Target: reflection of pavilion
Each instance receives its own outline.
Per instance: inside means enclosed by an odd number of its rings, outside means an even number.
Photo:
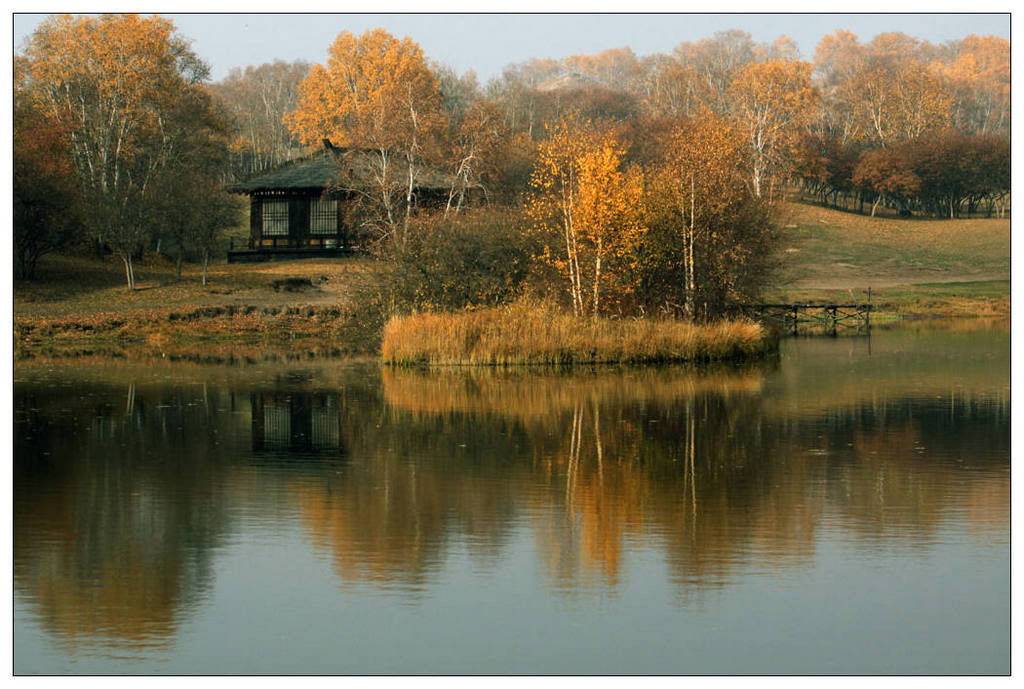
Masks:
[[[341,417],[337,394],[330,393],[272,392],[255,392],[251,394],[252,414],[252,441],[254,450],[341,451]]]

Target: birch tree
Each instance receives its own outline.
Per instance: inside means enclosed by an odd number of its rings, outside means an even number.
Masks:
[[[575,315],[599,315],[604,295],[602,287],[616,268],[620,268],[645,231],[641,219],[642,181],[637,171],[622,169],[624,147],[611,132],[599,130],[590,123],[570,114],[550,130],[548,138],[539,145],[538,161],[531,179],[527,211],[536,230],[549,238],[543,257],[564,275]]]
[[[791,146],[809,120],[816,102],[816,95],[810,84],[811,65],[805,62],[783,59],[748,64],[739,70],[730,88],[734,117],[746,133],[749,144],[749,176],[755,196],[761,197],[763,184],[774,174],[785,171]]]
[[[745,179],[746,142],[744,134],[733,121],[705,109],[698,117],[681,121],[667,139],[660,160],[650,162],[645,199],[645,223],[648,229],[638,253],[637,287],[638,301],[652,308],[667,310],[691,319],[716,319],[741,303],[748,302],[770,281],[777,266],[778,235],[772,212],[775,206],[754,196]]]
[[[85,222],[97,244],[109,246],[123,260],[128,288],[135,289],[134,257],[147,237],[154,187],[174,143],[169,124],[179,106],[209,73],[207,67],[191,52],[186,41],[176,34],[171,21],[157,17],[145,18],[134,15],[105,15],[98,18],[64,16],[47,19],[29,39],[24,56],[27,86],[36,93],[47,114],[68,131],[71,139],[70,156],[82,193]]]
[[[309,70],[310,64],[301,61],[289,62],[278,60],[271,63],[232,69],[226,78],[210,86],[211,90],[228,112],[237,130],[237,137],[233,146],[232,170],[238,175],[252,175],[290,160],[301,154],[301,150],[284,121],[285,115],[295,109],[298,101],[298,86]]]

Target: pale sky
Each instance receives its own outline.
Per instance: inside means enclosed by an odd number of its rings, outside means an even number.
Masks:
[[[574,54],[591,54],[610,48],[630,47],[640,57],[655,53],[670,53],[678,43],[709,37],[716,31],[737,28],[751,33],[756,42],[769,42],[784,34],[795,39],[805,59],[811,59],[820,38],[839,29],[851,30],[865,43],[881,32],[898,31],[935,43],[960,39],[972,33],[1010,38],[1010,14],[476,14],[168,14],[182,35],[192,40],[195,52],[211,65],[213,81],[222,79],[233,66],[257,65],[277,59],[324,63],[328,46],[345,29],[357,34],[379,26],[397,36],[408,36],[419,43],[428,59],[452,65],[460,73],[474,68],[482,84],[500,73],[505,66],[532,58],[560,58]],[[13,14],[14,51],[46,15],[36,14]]]

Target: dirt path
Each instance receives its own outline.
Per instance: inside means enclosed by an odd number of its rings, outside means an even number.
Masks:
[[[783,286],[796,289],[862,290],[868,287],[876,289],[907,286],[921,284],[939,284],[986,281],[1009,280],[1009,275],[1005,273],[969,273],[959,274],[955,273],[931,274],[920,272],[880,276],[851,271],[851,275],[842,275],[840,270],[829,276],[820,276],[793,281]]]

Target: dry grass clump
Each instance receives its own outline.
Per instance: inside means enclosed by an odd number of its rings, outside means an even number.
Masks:
[[[470,365],[512,365],[529,364],[558,365],[602,363],[648,363],[736,359],[757,356],[767,351],[769,340],[762,326],[749,321],[730,321],[707,325],[699,325],[678,321],[642,319],[609,320],[575,317],[543,305],[521,302],[509,306],[454,313],[424,313],[392,318],[385,326],[382,347],[382,359],[389,364]]]

